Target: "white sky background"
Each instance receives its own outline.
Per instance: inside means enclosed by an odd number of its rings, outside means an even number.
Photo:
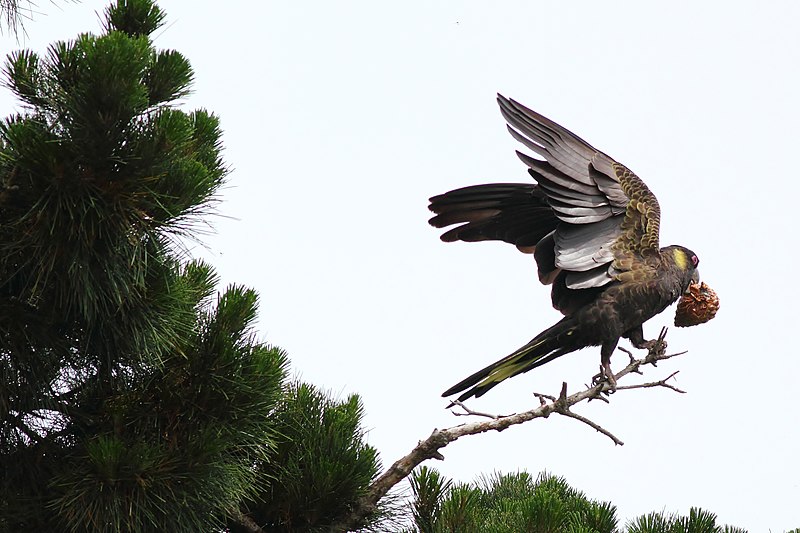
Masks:
[[[717,318],[705,326],[669,331],[670,347],[690,354],[648,370],[642,381],[661,379],[676,369],[684,396],[665,390],[628,391],[575,409],[621,437],[623,448],[575,420],[553,417],[496,433],[465,438],[443,449],[446,461],[427,463],[460,481],[470,481],[480,473],[549,470],[595,498],[614,502],[623,520],[658,509],[686,513],[693,504],[716,513],[720,521],[757,531],[779,532],[800,526],[800,412],[796,394],[800,365],[797,355],[798,147],[800,36],[800,4],[793,2],[487,2],[207,2],[162,0],[169,24],[157,33],[156,46],[180,50],[196,70],[195,92],[184,108],[206,107],[221,116],[230,176],[213,234],[193,253],[214,263],[225,282],[251,285],[261,294],[260,335],[289,352],[295,373],[340,395],[358,393],[364,398],[370,439],[387,467],[433,430],[465,422],[447,413],[440,391],[520,346],[560,317],[549,305],[549,289],[538,285],[533,259],[502,243],[443,244],[428,223],[427,197],[476,183],[530,180],[493,99],[498,91],[548,116],[636,171],[657,195],[662,207],[662,244],[684,244],[699,254],[702,278],[719,293],[723,305]],[[511,413],[535,407],[531,391],[556,394],[565,379],[574,393],[598,370],[599,348],[577,352],[503,384],[470,405],[481,411]],[[50,42],[100,30],[97,16],[106,2],[87,0],[78,4],[42,3],[22,42],[4,37],[6,51],[24,46],[42,52]],[[648,338],[673,321],[673,308],[646,324]],[[15,108],[6,89],[0,99],[4,116]],[[619,352],[614,367],[628,360]]]

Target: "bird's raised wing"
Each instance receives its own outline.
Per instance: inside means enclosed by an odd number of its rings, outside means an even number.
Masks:
[[[504,184],[479,185],[456,190],[431,198],[430,208],[436,215],[429,222],[438,228],[463,223],[442,235],[444,241],[501,240],[515,244],[522,251],[535,254],[541,282],[554,283],[553,304],[566,313],[574,306],[567,301],[575,298],[571,291],[601,287],[614,280],[625,281],[636,279],[647,270],[654,268],[659,256],[659,228],[660,212],[657,200],[644,183],[631,171],[558,124],[514,101],[498,95],[498,102],[512,136],[544,159],[538,159],[517,151],[538,185]]]

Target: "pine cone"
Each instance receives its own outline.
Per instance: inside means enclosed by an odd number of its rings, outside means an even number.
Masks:
[[[675,317],[675,325],[679,327],[684,327],[697,325],[711,320],[716,314],[719,308],[719,299],[716,293],[707,285],[704,282],[699,284],[691,284],[689,287],[689,293],[683,295],[679,301]]]

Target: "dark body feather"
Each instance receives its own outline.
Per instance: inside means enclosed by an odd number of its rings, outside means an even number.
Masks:
[[[676,301],[696,277],[697,255],[682,246],[657,247],[660,211],[656,198],[636,175],[564,128],[517,103],[501,96],[497,98],[513,136],[546,160],[542,161],[518,152],[537,184],[491,184],[466,187],[431,198],[430,208],[436,215],[429,222],[436,227],[456,226],[442,235],[444,242],[498,240],[514,244],[521,252],[534,253],[541,283],[552,284],[552,305],[566,317],[508,356],[462,380],[442,394],[448,396],[464,391],[459,400],[480,396],[506,378],[534,369],[560,356],[587,346],[601,346],[601,362],[608,378],[610,357],[620,338],[629,338],[637,348],[650,346],[643,338],[642,324]]]

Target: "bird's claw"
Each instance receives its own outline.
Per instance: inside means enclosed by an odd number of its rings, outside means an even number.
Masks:
[[[645,348],[650,352],[661,351],[665,351],[667,347],[667,342],[662,339],[657,339],[653,340],[646,341],[644,348]]]
[[[666,350],[667,344],[665,340],[661,339],[654,339],[652,340],[643,340],[633,344],[638,349],[644,349],[651,353],[655,351]]]
[[[604,382],[609,385],[609,389],[603,392],[612,393],[616,391],[617,383],[613,373],[610,368],[610,365],[600,365],[600,372],[592,377],[592,386],[596,386]]]

